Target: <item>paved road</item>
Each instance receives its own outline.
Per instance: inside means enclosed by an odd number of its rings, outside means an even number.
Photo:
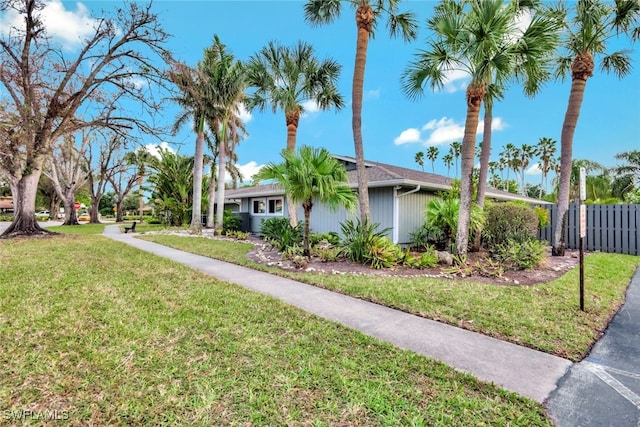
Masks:
[[[547,402],[547,408],[559,427],[609,426],[614,427],[640,427],[640,269],[635,274],[627,293],[625,304],[611,321],[604,335],[596,344],[588,356],[582,361],[573,365],[564,377],[559,381],[557,389],[550,396]]]

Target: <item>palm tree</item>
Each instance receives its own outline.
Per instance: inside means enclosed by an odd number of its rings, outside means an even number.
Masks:
[[[542,197],[542,193],[547,190],[547,178],[549,173],[552,169],[552,165],[557,148],[556,147],[556,141],[547,137],[541,138],[536,146],[536,153],[539,157],[539,167],[542,174],[542,178],[539,197],[540,199]]]
[[[315,200],[334,209],[343,206],[349,209],[355,208],[356,197],[347,182],[347,175],[345,167],[339,162],[324,148],[314,148],[307,146],[301,146],[297,154],[288,150],[282,150],[281,154],[284,161],[278,164],[270,163],[262,168],[253,178],[256,183],[262,180],[274,180],[283,187],[284,191],[294,202],[302,204],[304,215],[304,228],[303,255],[310,257],[310,215]]]
[[[627,178],[631,185],[640,186],[640,150],[633,150],[616,154],[615,157],[617,160],[621,160],[625,162],[625,164],[615,167],[614,170],[619,178]]]
[[[173,125],[173,133],[176,134],[188,121],[192,120],[196,137],[194,163],[192,198],[193,202],[192,210],[191,229],[200,230],[202,226],[201,219],[202,190],[205,134],[205,127],[206,119],[216,113],[211,110],[216,107],[209,97],[212,93],[207,76],[202,68],[203,64],[199,63],[197,69],[178,62],[174,62],[168,78],[178,87],[180,94],[171,99],[183,108],[176,118]]]
[[[520,179],[522,187],[521,189],[523,195],[526,194],[525,183],[525,173],[535,152],[534,147],[528,144],[523,144],[520,148],[516,149],[515,163],[517,171],[520,173]]]
[[[275,113],[279,108],[284,112],[287,131],[287,141],[286,146],[289,151],[295,151],[297,130],[301,114],[304,113],[304,102],[313,101],[320,110],[334,109],[339,110],[344,106],[344,101],[337,88],[337,82],[342,66],[330,59],[319,61],[314,55],[314,47],[301,41],[294,47],[281,46],[272,40],[249,60],[247,66],[247,81],[249,86],[257,89],[247,99],[247,106],[251,109],[256,108],[263,112],[268,107]],[[296,207],[289,199],[288,204],[290,222],[294,227],[297,223]]]
[[[544,16],[535,16],[531,24],[518,40],[514,35],[518,34],[516,17],[522,12],[520,2],[509,2],[506,6],[502,0],[482,0],[467,1],[443,0],[435,9],[433,17],[427,21],[427,26],[435,36],[435,40],[430,41],[427,49],[419,53],[403,74],[403,89],[408,96],[416,97],[422,93],[425,81],[434,89],[443,89],[450,72],[463,71],[471,77],[466,93],[467,113],[461,151],[462,165],[459,218],[456,239],[456,250],[459,256],[466,254],[468,245],[469,215],[472,204],[473,170],[475,143],[481,105],[487,94],[489,85],[493,83],[501,84],[512,78],[515,70],[519,70],[527,94],[535,94],[545,75],[545,56],[541,52],[553,52],[558,36],[554,30],[555,20]],[[528,67],[536,72],[525,72]]]
[[[516,151],[517,149],[515,145],[511,143],[507,143],[504,147],[502,152],[500,154],[500,161],[503,165],[506,172],[506,179],[505,183],[509,181],[509,173],[512,168]]]
[[[425,153],[422,151],[420,151],[415,154],[414,160],[421,168],[424,173],[424,159]]]
[[[588,78],[593,75],[596,59],[601,58],[601,69],[608,73],[613,72],[620,78],[631,72],[631,59],[628,51],[607,52],[607,43],[609,39],[625,35],[635,41],[640,39],[640,30],[637,25],[640,14],[640,3],[636,0],[618,0],[611,2],[600,0],[578,0],[575,5],[573,18],[568,22],[565,46],[568,54],[559,58],[557,75],[564,79],[570,72],[571,78],[571,89],[561,134],[560,175],[558,194],[558,220],[555,226],[552,247],[552,256],[565,256],[565,242],[564,237],[570,198],[573,137],[579,116]]]
[[[417,24],[413,13],[409,12],[398,13],[398,6],[401,0],[308,0],[304,7],[305,19],[313,25],[327,24],[333,22],[340,16],[342,2],[350,3],[355,9],[355,18],[357,29],[357,38],[353,79],[352,86],[352,124],[358,183],[358,193],[361,221],[367,223],[370,215],[368,191],[368,181],[365,163],[361,124],[364,76],[369,38],[373,37],[373,31],[382,15],[386,15],[388,28],[391,36],[402,36],[406,42],[416,39],[417,33]]]
[[[450,169],[453,164],[453,156],[450,152],[446,154],[442,158],[444,163],[447,168],[447,176],[450,177]]]
[[[214,227],[218,228],[222,227],[224,208],[225,180],[228,160],[235,158],[235,147],[245,135],[245,129],[239,117],[240,113],[240,108],[246,97],[246,72],[245,67],[241,61],[237,60],[234,56],[220,40],[216,34],[212,46],[205,50],[205,57],[202,68],[206,74],[211,92],[212,114],[207,116],[208,125],[214,136],[216,151],[215,156],[218,162],[217,168],[216,215]]]
[[[459,159],[461,154],[462,144],[458,141],[453,141],[450,145],[450,149],[449,153],[451,154],[455,161],[455,164],[456,178],[459,178],[460,169],[459,168]]]
[[[431,161],[432,165],[432,173],[436,174],[435,173],[435,162],[437,159],[439,155],[439,148],[435,146],[430,146],[427,151],[426,153],[426,157]]]

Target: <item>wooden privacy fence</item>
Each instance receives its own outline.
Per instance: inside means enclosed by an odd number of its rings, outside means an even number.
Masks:
[[[619,253],[635,255],[640,255],[640,204],[594,205],[586,205],[586,235],[584,241],[586,251],[598,251],[612,253]],[[579,249],[579,228],[580,224],[579,211],[579,205],[570,204],[569,208],[567,225],[565,237],[566,247],[572,249]],[[539,205],[550,211],[550,224],[539,231],[538,237],[542,240],[546,240],[551,244],[553,240],[553,232],[557,219],[557,205]]]

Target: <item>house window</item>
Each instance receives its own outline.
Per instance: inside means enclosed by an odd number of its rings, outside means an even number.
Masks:
[[[262,215],[266,214],[266,207],[265,200],[263,199],[254,199],[252,204],[253,206],[252,210],[253,214]]]
[[[273,199],[268,199],[268,214],[275,215],[282,215],[283,209],[283,199],[281,198],[277,198]]]
[[[279,197],[269,198],[252,199],[252,211],[253,215],[260,215],[283,216],[283,198]]]

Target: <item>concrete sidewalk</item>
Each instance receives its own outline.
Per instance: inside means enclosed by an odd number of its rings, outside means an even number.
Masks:
[[[555,388],[557,382],[572,365],[570,361],[541,352],[505,342],[489,337],[344,295],[259,271],[170,248],[165,246],[137,239],[131,234],[121,234],[118,226],[107,226],[104,233],[108,237],[162,257],[167,258],[225,281],[274,297],[308,312],[344,325],[397,346],[443,362],[458,369],[472,374],[482,380],[493,383],[542,403]]]

